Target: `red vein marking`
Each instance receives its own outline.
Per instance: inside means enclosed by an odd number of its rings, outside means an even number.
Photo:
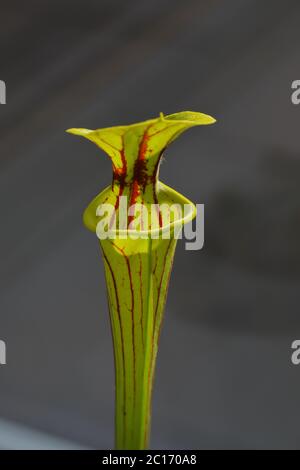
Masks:
[[[164,275],[166,266],[166,259],[171,245],[172,239],[171,239],[166,250],[163,263],[163,269],[157,295],[157,300],[155,312],[153,322],[153,331],[151,345],[151,356],[148,375],[148,396],[150,396],[151,390],[151,385],[153,374],[152,374],[154,355],[154,340],[155,336],[156,318],[158,309],[160,292]]]
[[[154,203],[157,204],[157,211],[159,220],[159,224],[160,228],[162,227],[163,223],[162,219],[162,215],[158,205],[158,199],[156,190],[157,178],[158,169],[161,161],[161,159],[166,148],[165,146],[161,151],[159,155],[158,159],[156,163],[153,175],[153,183],[152,181],[153,187],[153,195]]]
[[[125,155],[125,148],[124,135],[121,136],[122,147],[120,153],[122,164],[122,169],[125,174],[127,171],[127,163]]]
[[[101,141],[106,145],[116,151],[119,152],[119,149],[115,146],[108,142],[104,139],[101,137],[97,138],[100,140],[98,141]]]
[[[173,127],[177,127],[178,126],[178,122],[176,122],[176,123],[170,126],[167,126],[162,129],[157,130],[157,131],[150,135],[150,137],[152,137],[161,133],[167,129],[169,129]]]
[[[154,267],[152,272],[153,272],[154,275],[155,273],[157,268],[158,262],[158,257],[157,250],[154,252],[155,256],[155,262]]]
[[[112,268],[104,251],[102,247],[102,251],[104,259],[105,260],[110,271],[114,286],[117,308],[118,320],[119,318],[120,331],[122,347],[122,351],[123,373],[123,381],[124,385],[123,392],[123,413],[124,417],[123,426],[123,436],[125,436],[125,431],[126,409],[126,369],[125,360],[124,345],[124,341],[122,323],[120,312],[120,306],[117,287],[116,281]]]
[[[148,130],[150,126],[148,126],[145,131],[139,145],[138,152],[138,156],[134,167],[133,180],[130,198],[130,202],[129,207],[135,204],[140,193],[140,187],[145,187],[147,182],[147,178],[146,163],[146,154],[148,147],[148,142],[150,138],[148,134]],[[132,215],[128,217],[128,224],[133,220],[134,216]]]
[[[138,253],[140,266],[138,271],[140,280],[140,291],[141,309],[140,321],[142,336],[142,342],[143,350],[145,350],[144,341],[144,335],[143,318],[144,314],[143,309],[143,291],[142,286],[143,288],[142,281],[142,264],[141,253]]]
[[[168,293],[169,283],[172,270],[173,262],[173,258],[171,261],[170,271],[169,269],[168,278],[166,284],[166,289],[164,298],[163,303],[163,307],[166,303],[166,301]],[[161,331],[162,323],[163,318],[162,317],[159,325],[158,336],[159,339]]]
[[[166,262],[167,256],[172,242],[172,238],[169,243],[164,256],[163,265],[163,270],[160,281],[158,289],[157,299],[155,312],[154,317],[154,324],[156,323],[156,319],[158,310],[160,293],[165,272],[166,266]],[[154,328],[153,333],[155,330]]]
[[[121,150],[118,150],[121,160],[122,165],[121,168],[116,168],[113,162],[113,171],[112,190],[114,193],[114,187],[116,182],[119,182],[119,192],[116,196],[115,209],[112,216],[109,227],[111,229],[115,220],[116,216],[116,211],[118,210],[120,201],[120,197],[122,196],[124,189],[125,185],[125,181],[127,170],[127,164],[125,156],[125,150],[124,137],[123,135],[121,136],[122,146]]]
[[[135,344],[135,335],[134,314],[134,292],[133,285],[132,276],[129,259],[122,248],[118,247],[114,242],[111,242],[114,247],[121,253],[124,258],[127,265],[130,283],[131,296],[132,302],[131,308],[132,328],[133,350],[133,363],[134,385],[134,391],[133,404],[133,408],[135,408],[136,392],[136,365]]]

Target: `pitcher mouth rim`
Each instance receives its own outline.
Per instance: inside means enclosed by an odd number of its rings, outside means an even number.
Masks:
[[[194,219],[197,213],[197,209],[195,204],[184,196],[165,184],[160,182],[166,188],[177,198],[182,206],[189,206],[190,209],[186,215],[175,220],[160,227],[145,230],[123,229],[112,229],[108,232],[118,238],[118,236],[126,235],[130,238],[134,236],[138,236],[138,238],[147,238],[151,236],[163,234],[169,231],[178,229]],[[101,197],[111,188],[108,186],[95,197],[84,211],[83,216],[83,222],[86,228],[96,234],[97,226],[97,222],[91,222],[91,212],[94,219],[97,218],[95,209],[100,205],[98,202]]]
[[[204,113],[199,113],[191,111],[184,111],[182,112],[169,114],[167,115],[160,113],[159,117],[154,118],[147,120],[125,125],[120,125],[94,129],[80,129],[81,132],[85,130],[84,134],[88,134],[101,131],[107,131],[115,129],[126,130],[141,126],[146,126],[156,122],[160,119],[163,121],[165,121],[189,124],[191,126],[195,125],[199,125],[199,120],[204,117],[207,118],[207,122],[201,122],[201,125],[208,125],[216,123],[216,119],[209,115]],[[78,129],[70,128],[65,131],[71,134],[77,134]],[[188,117],[185,119],[180,117],[186,116],[190,116],[190,120]],[[191,117],[194,116],[194,119]]]

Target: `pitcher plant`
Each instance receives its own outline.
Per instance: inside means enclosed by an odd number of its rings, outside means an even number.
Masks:
[[[136,124],[92,130],[77,128],[66,131],[87,138],[107,153],[111,160],[113,169],[112,183],[91,202],[85,211],[83,218],[85,226],[93,232],[97,233],[104,262],[107,291],[115,360],[115,449],[144,449],[148,447],[151,415],[151,402],[156,358],[170,275],[179,231],[183,225],[192,220],[196,214],[196,205],[157,179],[162,156],[168,145],[186,130],[194,126],[211,124],[215,122],[214,118],[198,112],[181,112],[164,116],[161,112],[160,117]]]

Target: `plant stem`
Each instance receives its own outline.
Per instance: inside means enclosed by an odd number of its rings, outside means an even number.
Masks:
[[[116,425],[115,445],[117,449],[143,449],[148,448],[151,417],[151,404],[154,373],[162,318],[172,264],[176,243],[176,239],[166,240],[146,240],[139,241],[139,248],[138,252],[131,253],[126,239],[126,247],[123,240],[102,240],[101,244],[104,260],[115,355],[116,387],[116,411],[115,415]],[[139,280],[139,288],[133,289],[132,280]]]

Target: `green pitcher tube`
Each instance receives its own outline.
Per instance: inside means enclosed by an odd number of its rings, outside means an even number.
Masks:
[[[146,449],[149,444],[151,413],[151,401],[158,344],[169,282],[179,229],[196,216],[196,206],[183,196],[159,181],[159,167],[163,153],[169,144],[183,132],[193,126],[212,124],[216,120],[205,114],[193,112],[183,112],[165,116],[161,114],[158,118],[127,126],[119,126],[95,130],[81,129],[69,129],[67,132],[85,137],[93,142],[108,154],[112,161],[113,171],[112,183],[93,200],[84,212],[84,223],[88,229],[97,233],[104,262],[108,301],[114,349],[115,369],[115,449]],[[130,208],[139,208],[138,212]],[[102,236],[106,226],[106,235]],[[105,208],[113,208],[110,212]]]

